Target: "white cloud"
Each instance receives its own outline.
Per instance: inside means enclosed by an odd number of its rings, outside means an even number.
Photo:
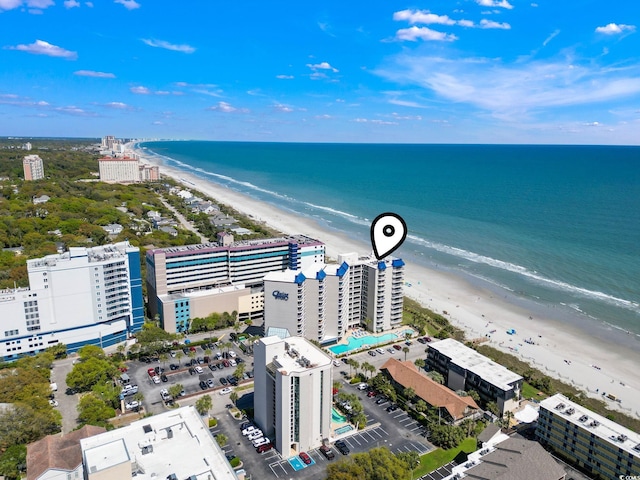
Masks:
[[[474,58],[451,58],[428,56],[414,56],[405,54],[397,57],[395,64],[375,72],[382,77],[399,83],[420,86],[442,100],[470,105],[506,118],[546,108],[586,105],[640,95],[640,66],[630,67],[626,69],[613,69],[594,66],[592,60],[585,60],[583,65],[571,63],[564,59],[539,61],[526,63],[518,62],[507,64],[498,59]]]
[[[132,93],[137,94],[148,95],[152,93],[147,87],[141,86],[134,86],[136,87],[131,87],[130,90]]]
[[[125,103],[121,102],[111,102],[104,104],[105,107],[114,109],[123,110],[131,110],[132,108],[131,106]]]
[[[190,45],[182,44],[172,44],[168,42],[162,40],[146,39],[141,39],[145,44],[152,47],[161,48],[173,51],[176,51],[189,54],[193,53],[196,49]]]
[[[210,107],[206,110],[219,111],[225,113],[247,113],[250,111],[244,108],[240,109],[235,107],[228,103],[221,100],[218,104]]]
[[[557,29],[548,36],[543,42],[543,46],[545,46],[554,38],[561,32],[559,31],[561,30]]]
[[[339,71],[338,69],[333,67],[327,62],[320,62],[322,63],[314,64],[307,64],[306,66],[315,71],[320,70],[329,70],[335,73]]]
[[[76,116],[97,116],[94,112],[87,111],[81,108],[74,106],[66,106],[64,107],[60,107],[54,108],[55,111],[66,114]]]
[[[222,90],[212,91],[208,89],[201,88],[197,88],[192,91],[195,93],[197,93],[209,96],[216,97],[221,97],[222,95]]]
[[[292,75],[276,75],[276,78],[281,79],[294,79],[294,76]]]
[[[626,32],[631,32],[635,31],[636,26],[632,25],[619,24],[613,23],[609,23],[608,25],[598,27],[594,30],[598,33],[609,35],[615,35],[620,34]]]
[[[139,4],[134,0],[114,0],[114,3],[123,5],[127,10],[133,10],[135,9],[140,8],[140,4]]]
[[[91,77],[98,78],[116,78],[116,76],[112,73],[103,72],[87,70],[79,70],[74,72],[74,75]]]
[[[77,52],[70,51],[41,40],[36,40],[34,43],[26,45],[22,44],[15,46],[7,46],[5,49],[22,51],[33,54],[44,55],[69,59],[73,60],[77,59]]]
[[[411,25],[418,24],[432,24],[455,25],[457,22],[446,15],[439,15],[431,13],[427,10],[410,10],[406,10],[398,11],[393,14],[393,19],[398,21],[403,20],[408,21]]]
[[[507,29],[505,30],[511,29],[511,26],[507,23],[502,23],[489,20],[485,19],[481,19],[480,24],[481,28],[486,29]]]
[[[16,8],[22,5],[22,0],[0,0],[0,11],[5,10],[11,10]]]
[[[294,109],[289,106],[282,104],[274,104],[273,107],[276,111],[284,113],[290,113],[294,111]]]
[[[418,27],[414,26],[406,29],[401,29],[396,32],[396,39],[403,41],[415,41],[419,40],[434,41],[455,41],[458,37],[452,34],[448,34],[433,30],[427,27]]]
[[[68,9],[76,7],[80,7],[80,3],[76,0],[66,0],[63,2],[65,7],[66,8]]]
[[[321,115],[317,115],[313,118],[320,119],[329,119],[334,118],[331,115],[327,114],[323,114]]]
[[[476,0],[476,3],[481,6],[488,7],[498,7],[507,9],[511,9],[514,7],[506,0]]]
[[[93,2],[85,2],[85,5],[90,8],[93,8],[94,4],[93,6]]]
[[[193,84],[186,82],[180,81],[182,82],[175,82],[175,85],[179,87],[183,87],[204,88],[214,88],[218,86],[219,85],[207,83],[201,83]]]
[[[45,9],[55,4],[53,0],[27,0],[26,3],[28,7],[32,8],[41,9]]]

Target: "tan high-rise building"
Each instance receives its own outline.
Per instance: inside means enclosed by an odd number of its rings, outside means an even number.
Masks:
[[[37,155],[26,155],[23,160],[24,180],[38,180],[44,178],[44,173],[43,160]]]

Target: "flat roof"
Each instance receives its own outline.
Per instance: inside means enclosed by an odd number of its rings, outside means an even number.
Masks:
[[[274,357],[272,362],[274,366],[281,374],[285,375],[304,372],[312,368],[331,366],[332,360],[333,359],[303,337],[288,337],[283,340],[276,336],[272,336],[259,340],[266,345],[270,345],[277,348],[277,352]],[[272,348],[269,352],[273,352]]]
[[[580,426],[585,430],[594,434],[613,446],[622,449],[640,459],[640,434],[639,434],[596,413],[570,400],[562,394],[556,394],[541,401],[540,406],[551,412],[555,415],[567,420],[571,423]]]
[[[511,390],[511,384],[522,379],[523,377],[511,371],[478,352],[455,340],[449,338],[430,344],[428,348],[433,349],[450,358],[452,362],[462,368],[479,376],[484,380],[504,391]]]
[[[213,478],[217,480],[232,479],[237,480],[237,476],[229,464],[224,453],[217,444],[193,406],[187,406],[137,421],[127,426],[80,440],[86,470],[90,473],[103,471],[127,461],[131,463],[132,472],[137,472],[136,478],[140,480],[163,479],[173,474],[180,479],[193,477],[199,480]]]

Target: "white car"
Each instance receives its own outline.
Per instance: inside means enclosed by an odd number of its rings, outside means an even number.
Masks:
[[[198,374],[202,374],[203,372],[203,368],[198,365],[194,367],[195,370]]]
[[[257,429],[249,434],[247,437],[249,440],[254,441],[262,437],[263,437],[263,433],[261,430]]]
[[[233,351],[229,351],[228,353],[228,357],[231,358],[235,358],[237,356],[235,352]]]
[[[385,352],[382,348],[378,347],[380,348],[376,348],[376,352],[381,355],[383,355]]]
[[[333,363],[334,366],[339,367],[341,366],[341,362],[338,360],[334,360]]]
[[[126,410],[131,410],[140,406],[140,402],[136,401],[131,401],[133,402],[125,403],[127,404],[125,406]]]
[[[232,388],[228,387],[222,388],[219,392],[220,395],[224,395],[229,394],[232,392]]]
[[[237,363],[233,358],[229,360],[229,364],[232,368],[233,367],[237,366]]]
[[[270,440],[266,437],[260,437],[252,442],[252,443],[254,447],[258,447],[261,445],[265,444],[270,443]]]
[[[152,377],[152,380],[154,384],[160,384],[161,382],[161,381],[160,377],[156,375]]]
[[[361,383],[357,386],[358,390],[364,390],[368,388],[368,384],[365,383]]]
[[[49,402],[50,405],[57,408],[58,404],[57,400],[53,399],[50,399]]]
[[[249,426],[241,432],[243,436],[246,436],[253,432],[258,430],[258,428],[254,426]]]

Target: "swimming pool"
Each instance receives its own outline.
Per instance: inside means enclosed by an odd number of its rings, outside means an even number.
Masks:
[[[400,334],[388,333],[381,335],[369,335],[362,337],[348,336],[348,344],[335,345],[328,348],[331,352],[337,355],[347,353],[361,348],[364,346],[373,346],[394,341],[404,337],[405,333],[413,334],[413,330],[407,329]]]
[[[353,427],[350,425],[346,425],[337,429],[336,429],[334,433],[337,435],[339,435],[347,432],[353,430]]]
[[[339,413],[335,408],[332,408],[332,421],[336,423],[343,423],[347,421],[347,418]]]

